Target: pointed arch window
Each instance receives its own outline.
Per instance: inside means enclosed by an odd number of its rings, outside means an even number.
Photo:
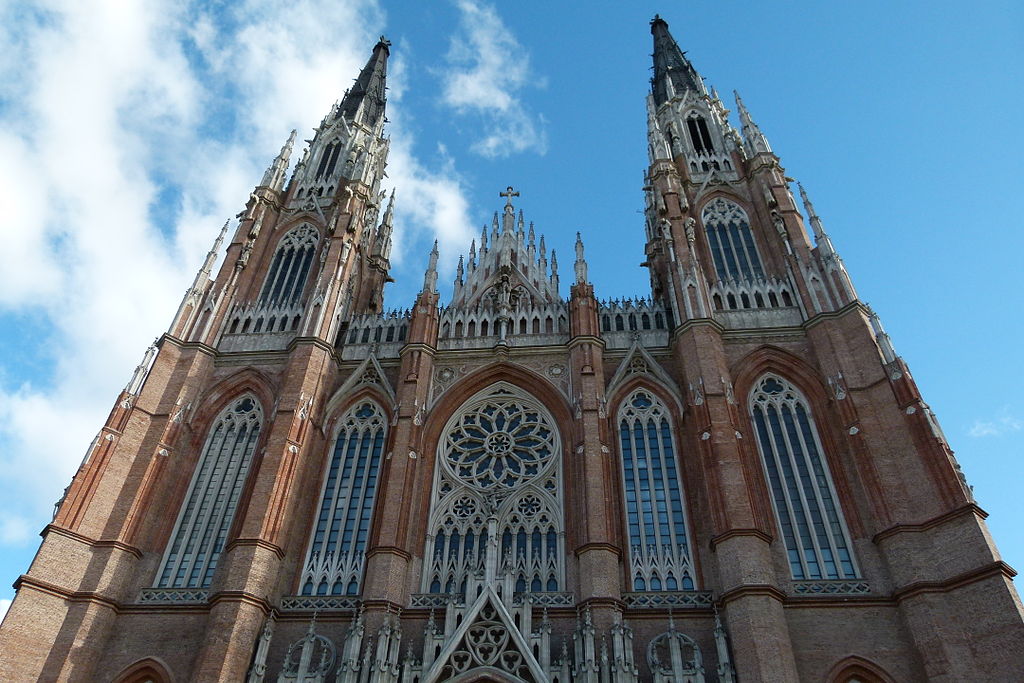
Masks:
[[[674,451],[674,437],[668,410],[649,390],[637,389],[624,401],[619,412],[619,426],[625,508],[630,551],[631,582],[635,591],[691,590],[695,587],[691,565],[683,492]]]
[[[330,178],[335,169],[342,146],[339,140],[335,140],[324,147],[314,180],[319,180],[322,178]]]
[[[319,237],[318,232],[310,225],[304,224],[286,234],[281,240],[276,250],[264,284],[259,297],[259,304],[263,306],[292,306],[298,303],[305,286],[306,281],[314,256]]]
[[[250,395],[237,400],[220,414],[211,429],[199,461],[162,565],[157,584],[159,588],[204,588],[209,586],[236,510],[240,494],[250,467],[262,424],[262,410],[255,398]]]
[[[383,447],[385,443],[387,424],[383,410],[373,402],[365,401],[356,406],[343,417],[328,468],[320,499],[319,509],[301,582],[301,595],[355,595],[359,593],[364,568],[365,552],[373,510]]]
[[[778,519],[793,577],[798,580],[835,579],[856,578],[857,572],[850,548],[849,538],[809,405],[803,396],[792,384],[777,376],[771,374],[761,378],[750,395],[750,411],[757,434],[757,441],[770,488],[773,506]]]
[[[422,584],[423,592],[465,594],[471,591],[471,582],[490,581],[510,585],[514,593],[560,591],[565,583],[563,508],[561,486],[560,438],[551,416],[533,397],[508,383],[500,382],[469,399],[448,422],[438,447]]]
[[[699,154],[714,154],[714,148],[712,140],[705,118],[695,113],[690,113],[692,114],[686,119],[687,127],[694,150]]]
[[[747,214],[735,203],[718,196],[705,206],[702,212],[702,221],[705,228],[717,275],[719,280],[743,280],[760,279],[764,277],[761,261],[755,245]]]

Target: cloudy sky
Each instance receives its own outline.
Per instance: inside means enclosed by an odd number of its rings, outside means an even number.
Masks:
[[[1024,15],[1017,2],[980,1],[970,13],[954,2],[752,3],[697,1],[496,4],[472,0],[417,2],[240,0],[236,2],[0,1],[0,270],[0,612],[14,595],[9,585],[28,565],[53,506],[146,346],[165,329],[221,223],[234,216],[293,127],[305,138],[351,82],[382,32],[393,41],[388,110],[392,143],[388,182],[398,190],[397,232],[390,306],[406,307],[419,286],[430,241],[440,239],[444,283],[470,238],[502,203],[496,193],[510,183],[523,192],[518,204],[557,250],[569,255],[575,231],[582,230],[599,296],[644,295],[640,188],[646,159],[643,98],[650,72],[648,20],[659,11],[702,75],[724,95],[737,88],[791,175],[804,182],[862,294],[878,311],[949,437],[1008,562],[1024,567],[1023,448],[1021,258],[1024,245],[1016,200],[1020,197]]]

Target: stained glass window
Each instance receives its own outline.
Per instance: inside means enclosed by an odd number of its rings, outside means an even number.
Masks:
[[[620,409],[619,422],[622,470],[630,554],[631,579],[634,591],[694,590],[689,551],[682,489],[674,451],[674,439],[668,411],[652,393],[641,389],[632,393]]]
[[[364,556],[372,514],[387,426],[384,414],[376,404],[368,401],[358,405],[343,418],[331,457],[320,499],[319,510],[303,575],[301,593],[305,595],[358,595],[364,567]]]
[[[164,559],[157,586],[171,588],[201,588],[209,586],[235,513],[239,497],[247,475],[261,428],[262,411],[257,401],[250,395],[235,402],[221,413],[212,427],[195,472],[184,505],[180,511],[171,542]]]
[[[751,395],[750,408],[759,447],[771,492],[773,506],[777,517],[794,579],[843,579],[857,576],[847,533],[810,409],[805,399],[792,384],[774,375],[767,375],[759,381]]]
[[[303,225],[287,233],[281,240],[276,250],[259,298],[259,304],[267,306],[291,306],[298,303],[303,291],[316,249],[319,234],[312,226]]]
[[[498,383],[467,401],[448,423],[439,446],[425,560],[423,591],[434,593],[465,593],[468,579],[485,571],[487,554],[493,552],[496,571],[511,578],[515,593],[559,591],[564,584],[564,555],[560,447],[559,436],[549,413],[533,398],[507,383]],[[488,520],[493,517],[496,522],[492,537]]]
[[[702,221],[705,228],[717,275],[719,280],[747,280],[764,278],[763,270],[746,213],[736,204],[719,197],[710,202],[702,211]]]

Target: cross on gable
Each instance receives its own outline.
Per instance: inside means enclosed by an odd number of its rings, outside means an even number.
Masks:
[[[519,197],[520,193],[514,190],[512,186],[508,186],[505,192],[499,192],[499,197],[507,197],[506,207],[512,207],[512,197]]]

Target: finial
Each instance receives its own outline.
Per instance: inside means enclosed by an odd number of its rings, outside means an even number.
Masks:
[[[464,259],[462,255],[460,255],[457,268],[456,283],[461,284],[463,280],[464,274]]]
[[[577,232],[575,247],[576,259],[574,266],[576,281],[577,284],[586,284],[588,277],[588,269],[584,254],[584,247],[580,232]]]
[[[425,273],[424,280],[423,293],[429,294],[436,292],[438,252],[438,241],[435,239],[429,258],[427,271]]]

